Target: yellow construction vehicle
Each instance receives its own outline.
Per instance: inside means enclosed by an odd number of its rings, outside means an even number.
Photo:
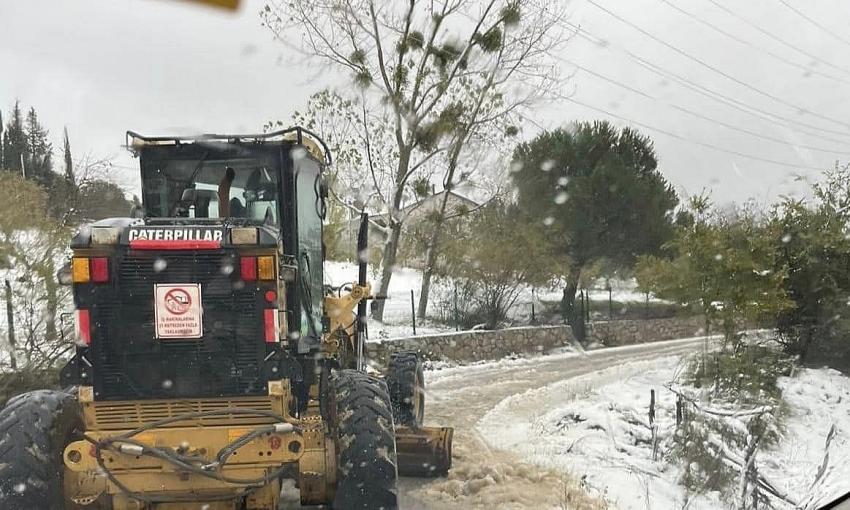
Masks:
[[[324,287],[322,229],[327,194],[322,172],[331,162],[324,141],[298,127],[260,135],[209,135],[194,137],[146,137],[128,131],[128,147],[140,158],[143,203],[127,218],[103,219],[80,230],[71,241],[73,255],[62,278],[73,287],[77,350],[60,374],[64,391],[39,390],[12,398],[0,416],[0,509],[277,509],[284,480],[294,480],[304,505],[331,505],[335,508],[398,508],[396,482],[399,474],[441,476],[451,467],[452,429],[423,427],[424,385],[421,362],[414,353],[393,354],[384,376],[366,374],[364,355],[366,301],[375,298],[366,279],[366,261],[360,261],[358,278],[339,290]],[[366,221],[363,215],[357,253],[366,254]]]

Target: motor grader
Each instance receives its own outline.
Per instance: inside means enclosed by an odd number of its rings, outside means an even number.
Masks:
[[[128,131],[128,147],[140,161],[142,199],[129,218],[102,219],[80,230],[71,241],[72,257],[59,278],[73,286],[76,348],[60,376],[62,391],[39,390],[12,398],[0,415],[0,509],[277,509],[283,484],[293,479],[303,505],[330,505],[334,508],[397,508],[397,475],[443,476],[451,466],[452,429],[423,427],[424,403],[422,364],[414,353],[394,354],[384,375],[368,373],[364,353],[366,300],[376,299],[366,278],[367,218],[362,217],[358,241],[359,275],[341,289],[324,286],[322,229],[327,193],[323,172],[331,160],[323,140],[299,127],[265,134],[185,137],[147,137]]]

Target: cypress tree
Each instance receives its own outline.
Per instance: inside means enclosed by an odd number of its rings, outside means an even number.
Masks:
[[[67,127],[64,127],[63,132],[63,149],[64,153],[65,175],[66,180],[70,183],[75,183],[75,178],[74,171],[68,132]]]
[[[52,170],[52,145],[48,140],[48,131],[40,123],[35,110],[32,106],[27,114],[26,125],[26,136],[28,143],[29,153],[29,157],[26,161],[26,174],[27,178],[32,179],[40,184],[48,186],[51,182]]]
[[[28,140],[24,127],[24,121],[18,100],[16,101],[12,111],[11,118],[7,121],[3,142],[4,150],[3,148],[6,169],[20,173],[21,169],[22,157],[29,154]]]

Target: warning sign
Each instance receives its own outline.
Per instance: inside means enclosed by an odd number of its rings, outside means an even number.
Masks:
[[[164,339],[175,338],[201,338],[203,334],[201,296],[201,284],[155,284],[155,308],[156,338]]]

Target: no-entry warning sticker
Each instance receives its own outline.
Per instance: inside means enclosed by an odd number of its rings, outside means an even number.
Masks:
[[[156,338],[164,339],[175,338],[201,338],[203,334],[202,321],[201,284],[155,284],[155,306]]]

